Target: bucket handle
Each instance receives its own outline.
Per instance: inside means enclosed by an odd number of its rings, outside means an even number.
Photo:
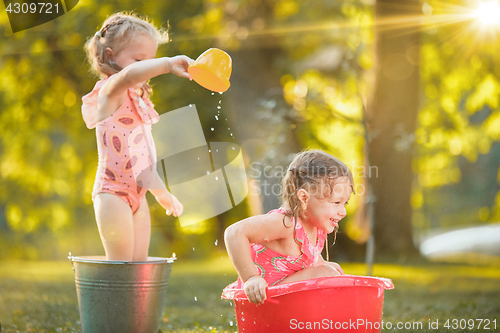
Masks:
[[[71,254],[71,252],[69,252],[68,258],[70,261],[72,265],[72,269],[75,273],[75,269],[73,259],[74,258]]]

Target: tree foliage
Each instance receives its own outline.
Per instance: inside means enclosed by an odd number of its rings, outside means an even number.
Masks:
[[[97,163],[95,133],[85,128],[80,111],[80,98],[91,90],[97,78],[90,76],[82,45],[100,26],[106,17],[114,12],[131,10],[149,16],[155,24],[169,27],[171,42],[160,47],[158,56],[182,54],[195,58],[209,47],[221,47],[233,57],[232,88],[223,95],[214,95],[197,85],[168,75],[153,79],[153,100],[160,114],[190,104],[197,105],[207,141],[233,141],[243,146],[248,164],[259,160],[263,165],[286,166],[292,153],[304,148],[321,148],[339,157],[353,170],[358,193],[362,194],[364,181],[371,171],[364,163],[363,105],[373,88],[376,60],[374,27],[378,24],[373,0],[322,1],[317,0],[224,0],[141,2],[123,0],[116,2],[84,1],[62,17],[38,27],[12,34],[6,15],[0,15],[0,106],[0,223],[2,251],[5,255],[32,257],[63,257],[71,247],[83,252],[95,250],[99,245],[92,209],[91,194]],[[495,221],[500,214],[498,189],[500,124],[498,67],[493,46],[498,44],[494,34],[464,28],[467,21],[437,26],[433,17],[450,13],[450,8],[430,0],[425,4],[416,4],[422,25],[416,27],[422,40],[417,48],[419,74],[418,123],[412,140],[405,143],[413,157],[411,199],[414,229],[420,231],[475,222]],[[214,244],[222,244],[221,233],[225,226],[247,215],[247,204],[254,213],[259,201],[251,198],[235,209],[193,228],[181,228],[175,219],[166,218],[158,205],[152,205],[153,224],[163,241],[153,242],[153,247],[162,254],[173,251],[187,255],[211,252]],[[346,236],[359,241],[366,240],[366,226],[351,218],[342,226]],[[350,217],[362,205],[361,196],[354,196],[348,209]],[[270,195],[259,210],[274,208],[278,201]],[[87,229],[92,241],[77,241],[82,231]],[[464,0],[453,0],[455,6],[467,6]],[[384,198],[390,207],[390,197]]]

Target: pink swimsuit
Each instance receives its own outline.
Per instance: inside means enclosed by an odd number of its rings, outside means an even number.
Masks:
[[[301,245],[301,254],[298,256],[289,256],[281,254],[262,245],[253,243],[251,245],[251,253],[252,259],[261,277],[265,279],[269,286],[276,285],[287,277],[296,272],[308,267],[314,266],[321,255],[327,235],[325,231],[318,229],[317,234],[317,240],[315,246],[311,244],[299,219],[295,227],[295,235],[297,240]],[[243,289],[243,283],[239,277],[238,280],[224,289]],[[280,208],[269,212],[268,214],[274,213],[285,214],[285,210]]]
[[[123,199],[131,208],[133,213],[137,211],[147,191],[145,184],[140,180],[139,176],[143,170],[153,171],[156,161],[156,152],[151,133],[151,125],[159,120],[159,116],[150,100],[146,98],[141,98],[133,88],[128,88],[128,97],[120,107],[109,117],[97,122],[97,100],[98,92],[106,80],[106,78],[96,83],[93,90],[82,98],[82,112],[85,123],[89,129],[96,128],[98,155],[98,167],[92,195],[93,200],[98,193],[111,193]]]

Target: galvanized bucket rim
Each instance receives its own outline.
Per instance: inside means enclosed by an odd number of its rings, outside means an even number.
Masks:
[[[67,257],[71,262],[92,263],[119,265],[129,264],[133,265],[156,264],[169,264],[173,263],[176,259],[175,257],[171,258],[153,257],[149,257],[144,261],[128,261],[110,260],[106,260],[105,256],[71,256],[71,255]]]

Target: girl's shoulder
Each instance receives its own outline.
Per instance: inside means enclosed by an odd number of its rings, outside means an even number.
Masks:
[[[280,207],[280,208],[269,211],[267,214],[279,214],[284,215],[286,214],[286,210]]]
[[[291,217],[289,213],[290,212],[285,209],[280,207],[280,208],[269,211],[266,215],[272,217],[272,219],[274,223],[278,223],[286,229],[286,230],[291,232],[299,226],[300,228],[300,222],[298,223],[294,223],[294,219],[292,215]]]
[[[100,90],[105,83],[108,78],[105,78],[98,81],[95,85],[92,91],[82,97],[82,115],[88,129],[94,128],[97,122],[97,112],[98,94]]]

